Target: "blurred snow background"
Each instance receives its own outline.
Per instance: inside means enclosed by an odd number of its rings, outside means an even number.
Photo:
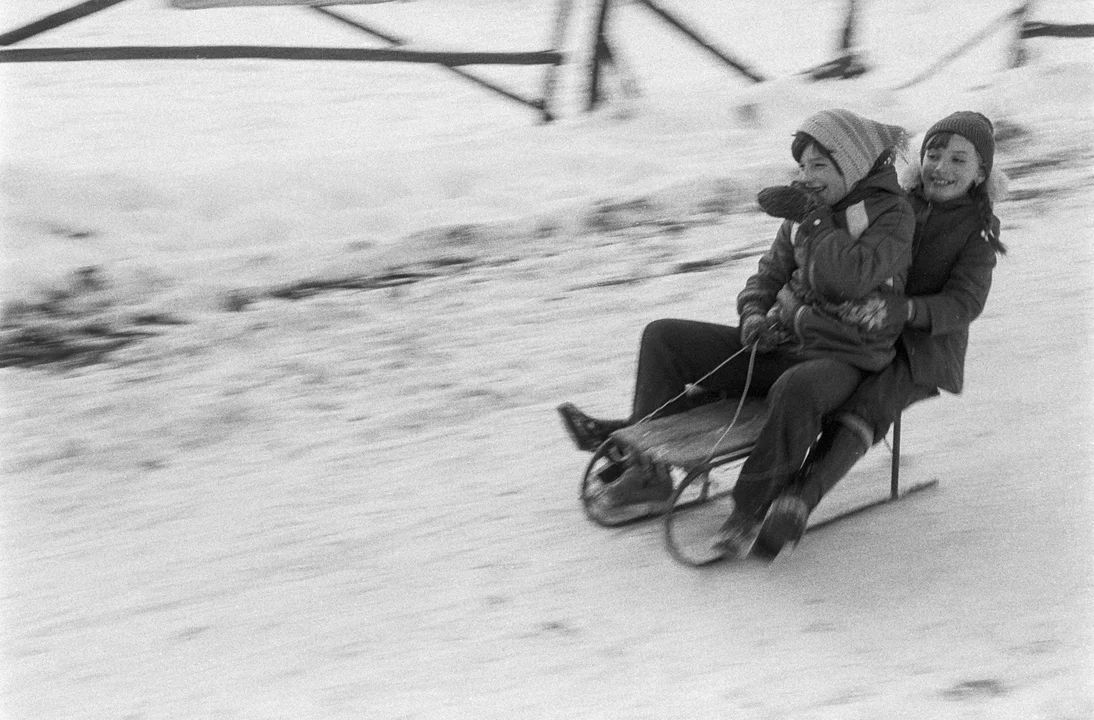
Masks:
[[[805,83],[796,73],[831,57],[845,3],[675,0],[667,5],[774,81],[755,86],[717,64],[635,4],[613,9],[614,47],[642,93],[628,99],[609,77],[609,102],[594,115],[580,112],[594,3],[576,3],[566,40],[556,123],[432,67],[400,64],[226,61],[5,64],[0,72],[3,103],[0,230],[4,338],[34,322],[67,331],[139,334],[97,365],[3,370],[3,612],[7,716],[114,718],[490,717],[1091,718],[1091,192],[1093,166],[1091,40],[1032,40],[1029,66],[1003,71],[1010,37],[1001,31],[918,86],[895,90],[1011,7],[979,0],[863,3],[859,41],[873,72],[851,82]],[[920,405],[906,416],[905,479],[941,478],[941,490],[809,538],[787,564],[687,572],[661,549],[658,526],[606,533],[584,521],[576,495],[584,458],[573,452],[552,412],[566,398],[608,415],[626,411],[641,326],[665,315],[735,323],[733,300],[776,227],[753,207],[755,190],[791,176],[790,134],[805,115],[835,105],[919,131],[956,108],[985,111],[1001,129],[997,165],[1012,175],[1012,199],[997,208],[1011,252],[999,264],[991,302],[973,331],[965,396]],[[133,0],[19,45],[250,44],[380,46],[367,37],[302,8],[171,9],[159,2]],[[339,10],[415,40],[414,48],[545,49],[556,9],[552,2],[416,0]],[[826,505],[883,493],[888,456],[877,449]],[[66,6],[52,0],[11,0],[0,11],[6,29]],[[1039,2],[1033,20],[1092,22],[1090,2]],[[542,67],[477,69],[534,96],[542,86]],[[378,289],[309,291],[364,278]]]

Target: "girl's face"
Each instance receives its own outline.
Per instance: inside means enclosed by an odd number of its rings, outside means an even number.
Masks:
[[[967,193],[973,184],[981,182],[985,179],[980,158],[971,142],[962,136],[954,134],[950,136],[948,143],[943,147],[928,147],[922,160],[921,177],[924,195],[928,200],[943,201],[955,199]]]
[[[799,176],[801,181],[812,190],[816,192],[823,202],[830,206],[835,204],[845,196],[849,190],[844,177],[839,171],[833,162],[820,153],[814,145],[810,144],[803,152],[799,160]]]

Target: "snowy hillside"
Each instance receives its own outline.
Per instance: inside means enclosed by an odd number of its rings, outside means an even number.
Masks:
[[[830,58],[845,2],[672,0],[671,7],[773,80],[756,86],[712,61],[635,4],[619,3],[612,25],[617,54],[642,93],[627,99],[610,76],[608,104],[594,115],[580,112],[593,4],[576,2],[566,38],[558,121],[549,123],[435,67],[391,64],[247,61],[3,64],[0,173],[0,299],[3,303],[0,440],[5,718],[993,718],[1065,720],[1094,717],[1091,501],[1094,138],[1092,40],[1032,40],[1030,66],[1002,72],[1010,38],[1000,32],[918,85],[894,91],[1008,9],[1002,2],[864,1],[859,45],[874,71],[852,82],[806,83],[795,73]],[[1000,129],[996,164],[1011,176],[1012,197],[997,208],[1010,252],[999,262],[989,306],[972,331],[964,395],[919,405],[905,416],[904,478],[941,480],[938,490],[810,536],[786,564],[688,570],[662,549],[659,526],[605,532],[584,520],[576,492],[585,457],[572,450],[552,411],[564,399],[613,416],[628,407],[639,332],[647,321],[665,315],[735,323],[734,298],[776,229],[754,206],[755,190],[791,176],[789,138],[800,118],[835,105],[919,131],[956,108],[985,111]],[[169,9],[163,2],[133,0],[17,46],[251,43],[379,47],[377,42],[300,8]],[[342,10],[432,48],[544,49],[557,8],[546,0],[415,0]],[[825,503],[836,506],[884,493],[888,455],[878,447]],[[102,353],[29,369],[15,365],[29,331],[62,356],[71,337]],[[66,6],[56,0],[10,0],[0,10],[4,30]],[[1091,3],[1039,2],[1037,20],[1092,22]],[[542,68],[481,68],[481,73],[535,95]]]

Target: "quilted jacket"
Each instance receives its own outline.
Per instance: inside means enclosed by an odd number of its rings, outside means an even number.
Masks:
[[[804,358],[826,357],[841,360],[867,371],[878,371],[892,361],[901,326],[888,320],[886,297],[904,293],[912,258],[915,216],[893,169],[889,165],[864,178],[835,206],[816,211],[799,225],[788,220],[781,225],[771,248],[761,257],[756,274],[749,278],[736,301],[740,317],[760,312],[768,316],[786,349]]]
[[[913,299],[916,307],[916,327],[905,326],[899,340],[906,348],[915,384],[935,387],[958,394],[963,386],[963,372],[970,325],[983,311],[990,289],[997,255],[982,233],[982,224],[976,204],[967,195],[948,203],[929,202],[915,189],[909,196],[917,217],[914,260],[908,276],[905,294]],[[992,216],[994,236],[999,237],[999,220]]]

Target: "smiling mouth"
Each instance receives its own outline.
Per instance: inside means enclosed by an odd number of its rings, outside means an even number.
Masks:
[[[947,187],[955,185],[956,183],[955,181],[936,178],[931,178],[930,182],[933,185],[941,187]]]

